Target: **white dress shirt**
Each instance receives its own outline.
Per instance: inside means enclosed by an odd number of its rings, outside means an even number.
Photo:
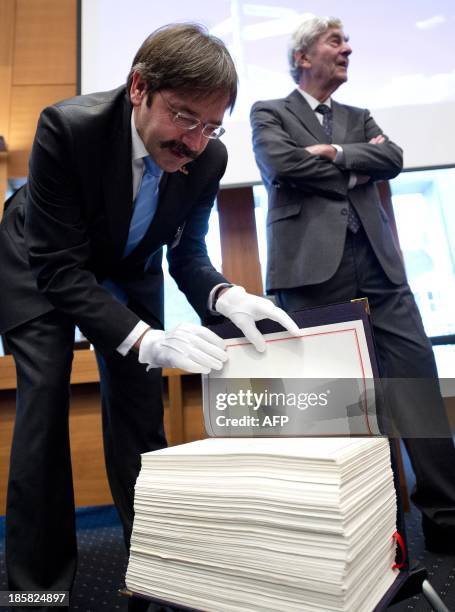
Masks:
[[[143,158],[149,155],[140,136],[137,131],[134,119],[134,114],[132,111],[131,118],[132,155],[131,162],[132,166],[133,192],[133,201],[135,200],[141,184],[144,168]],[[150,326],[145,321],[140,321],[116,349],[118,352],[124,356],[128,353],[136,342]]]

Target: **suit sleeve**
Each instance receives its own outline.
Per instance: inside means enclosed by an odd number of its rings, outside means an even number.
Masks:
[[[111,294],[98,283],[94,275],[88,268],[91,250],[81,195],[77,177],[79,164],[73,153],[73,136],[70,125],[62,110],[56,107],[50,107],[44,110],[39,121],[30,161],[28,193],[25,229],[25,236],[28,244],[30,265],[39,289],[58,310],[68,314],[81,329],[86,337],[102,351],[109,352],[116,348],[140,320],[135,314],[113,298]]]
[[[186,296],[188,300],[202,319],[207,319],[208,312],[207,308],[210,291],[216,284],[229,282],[213,266],[208,255],[205,237],[208,231],[209,219],[219,186],[219,182],[224,174],[227,162],[227,153],[223,146],[217,157],[215,166],[210,169],[201,165],[197,174],[193,179],[195,182],[202,181],[203,188],[199,192],[196,202],[186,220],[180,241],[177,246],[168,245],[167,255],[170,273],[175,280],[179,288]],[[189,166],[190,172],[194,169]]]
[[[374,180],[388,180],[393,178],[399,174],[403,166],[403,153],[401,148],[390,140],[383,133],[381,129],[370,114],[368,110],[364,110],[363,115],[365,142],[351,143],[341,143],[343,150],[343,161],[341,167],[346,170],[370,176]],[[383,144],[370,144],[369,140],[378,135],[383,135],[386,139]]]
[[[342,199],[346,198],[349,174],[342,169],[336,166],[330,161],[308,153],[304,147],[298,145],[284,128],[278,111],[260,102],[253,105],[250,117],[252,127],[253,147],[257,163],[265,182],[269,184],[284,184],[307,192],[324,195],[336,199]]]

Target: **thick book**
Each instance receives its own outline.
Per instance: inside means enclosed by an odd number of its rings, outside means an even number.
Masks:
[[[387,429],[380,384],[367,311],[362,301],[309,309],[290,314],[301,329],[299,335],[294,336],[272,321],[260,321],[258,326],[266,338],[266,352],[259,354],[234,325],[227,321],[211,329],[226,340],[228,359],[221,371],[214,371],[202,377],[204,422],[208,435],[220,437],[287,436],[326,436],[381,435]]]
[[[317,611],[366,612],[373,610],[395,580],[398,571],[393,568],[395,558],[396,500],[388,441],[380,438],[263,438],[221,439],[212,438],[142,455],[142,470],[136,484],[135,516],[126,581],[127,588],[136,594],[207,612],[313,612]]]

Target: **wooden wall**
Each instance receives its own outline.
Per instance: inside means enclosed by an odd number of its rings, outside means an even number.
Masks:
[[[40,110],[48,104],[75,94],[76,90],[76,0],[0,0],[0,132],[5,138],[8,147],[7,174],[11,177],[18,177],[27,175],[27,163],[35,129]]]

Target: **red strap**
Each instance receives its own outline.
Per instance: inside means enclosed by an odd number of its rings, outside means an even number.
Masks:
[[[392,536],[396,541],[397,542],[401,552],[401,561],[392,565],[392,569],[401,569],[405,566],[406,560],[406,550],[404,541],[402,536],[396,531]]]

